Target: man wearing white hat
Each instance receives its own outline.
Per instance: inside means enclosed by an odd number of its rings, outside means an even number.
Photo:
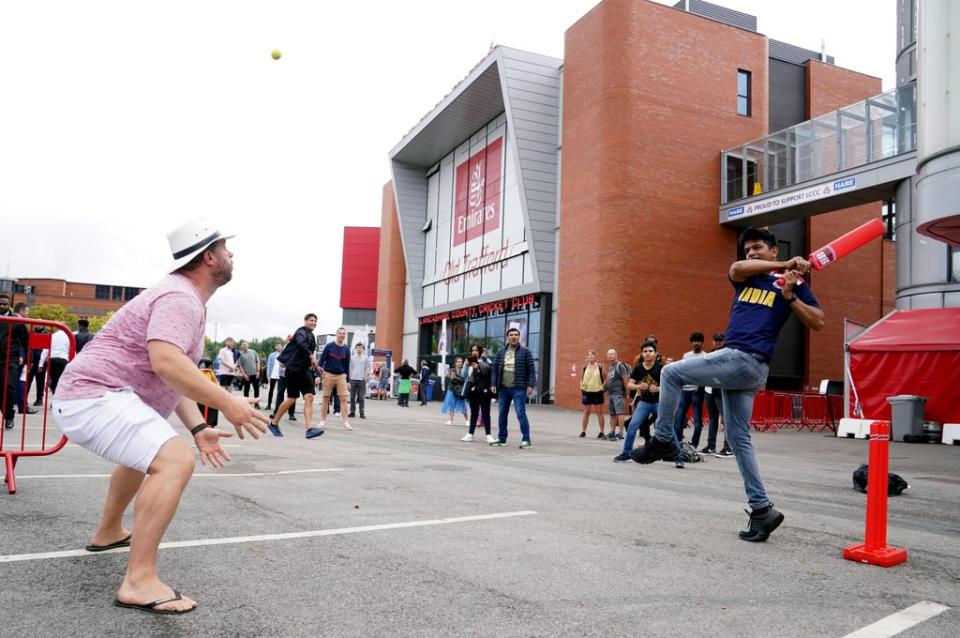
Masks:
[[[202,462],[218,469],[231,459],[219,440],[233,434],[208,428],[196,403],[218,409],[243,439],[245,432],[258,439],[267,419],[241,397],[234,397],[208,381],[196,365],[203,351],[206,303],[217,289],[232,279],[232,254],[226,247],[227,236],[203,221],[188,222],[167,235],[174,261],[164,279],[147,289],[121,308],[66,369],[60,380],[53,404],[53,417],[71,441],[118,465],[112,474],[100,524],[86,549],[93,552],[130,545],[127,571],[113,604],[155,613],[176,614],[192,611],[198,603],[162,582],[155,571],[158,545],[195,467],[194,455],[186,443],[166,421],[173,411],[190,431]],[[133,535],[123,527],[123,514],[136,494]]]

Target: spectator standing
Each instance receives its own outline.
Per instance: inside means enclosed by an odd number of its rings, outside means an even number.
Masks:
[[[700,452],[713,454],[718,458],[731,458],[733,454],[726,439],[721,450],[717,453],[716,446],[720,419],[722,415],[722,389],[707,386],[705,390],[705,401],[707,405],[709,418],[708,425],[707,444]],[[712,348],[709,352],[714,352],[723,348],[725,337],[724,332],[716,332],[712,338]]]
[[[235,343],[233,337],[228,337],[225,341],[224,346],[219,352],[218,356],[220,375],[219,379],[221,387],[225,388],[228,392],[232,392],[234,379],[238,373],[235,356],[233,351]]]
[[[273,407],[273,411],[270,416],[272,422],[286,396],[286,385],[285,366],[277,359],[274,373],[278,375],[276,400]],[[295,412],[295,400],[287,409],[289,421],[296,421]]]
[[[86,345],[94,338],[94,334],[89,331],[89,321],[84,318],[78,319],[78,330],[75,334],[76,353],[79,354]]]
[[[47,351],[42,348],[33,348],[30,352],[30,366],[25,391],[25,405],[28,400],[31,387],[36,382],[34,406],[41,406],[43,403],[43,391],[46,384],[47,370],[46,366],[47,358]],[[36,334],[42,334],[44,329],[42,325],[35,325],[32,330]]]
[[[607,394],[607,404],[610,417],[610,434],[607,438],[614,441],[624,439],[624,427],[626,408],[626,398],[627,386],[631,370],[629,365],[620,361],[616,350],[610,348],[607,352],[608,369],[604,389]]]
[[[398,405],[405,407],[409,407],[409,398],[411,390],[411,378],[417,371],[410,365],[408,360],[404,359],[401,366],[394,371],[400,378],[398,385]]]
[[[602,366],[597,361],[596,350],[590,348],[587,352],[586,361],[582,368],[581,379],[581,403],[583,407],[582,428],[579,438],[585,438],[588,427],[590,413],[596,414],[599,425],[599,433],[597,438],[602,440],[606,439],[603,409],[604,399],[604,385],[605,379]]]
[[[274,351],[268,355],[266,364],[267,368],[266,372],[269,384],[268,389],[268,406],[274,406],[274,392],[280,377],[279,373],[280,365],[277,361],[277,357],[282,349],[283,345],[279,340],[274,345]]]
[[[520,330],[513,326],[507,330],[507,346],[498,352],[492,369],[491,392],[499,397],[498,438],[489,444],[493,446],[505,446],[507,439],[507,422],[510,407],[513,403],[521,432],[521,450],[532,447],[529,422],[526,413],[526,399],[533,392],[536,385],[535,361],[530,350],[520,344]]]
[[[0,322],[0,395],[2,395],[2,411],[5,429],[12,429],[14,425],[14,407],[17,397],[17,393],[22,362],[22,354],[28,343],[29,332],[24,324]],[[0,293],[0,316],[17,316],[10,308],[11,297],[5,293]]]
[[[703,425],[702,418],[704,395],[704,388],[695,384],[685,384],[682,389],[679,407],[675,416],[674,425],[678,441],[683,442],[688,410],[692,404],[693,412],[694,431],[691,442],[694,447],[698,446]],[[690,335],[689,339],[692,349],[683,354],[682,360],[692,359],[702,357],[706,354],[703,350],[704,335],[700,332],[695,332]]]
[[[441,412],[448,414],[448,419],[445,425],[450,426],[454,425],[453,420],[455,413],[461,413],[464,417],[465,425],[467,425],[469,418],[467,414],[466,402],[463,396],[463,392],[465,380],[463,376],[464,372],[463,359],[457,356],[454,364],[447,374],[447,384],[444,401],[441,406]]]
[[[254,407],[260,409],[259,399],[260,391],[259,373],[260,361],[259,355],[256,351],[249,349],[249,343],[246,339],[240,341],[240,355],[237,364],[237,371],[241,379],[244,398],[249,397],[249,393],[252,385],[256,402]]]
[[[51,337],[51,343],[49,363],[50,383],[49,381],[50,393],[55,395],[60,378],[69,360],[69,351],[70,341],[65,331],[61,330],[57,330]]]
[[[430,370],[426,360],[422,360],[420,366],[418,391],[419,405],[422,406],[427,405],[427,395],[429,387],[430,376],[431,376]]]
[[[354,354],[351,356],[349,368],[350,392],[350,402],[349,417],[355,417],[357,404],[359,404],[359,418],[365,419],[365,400],[366,380],[370,374],[371,366],[369,357],[365,353],[363,343],[357,343],[354,349]]]
[[[385,399],[388,395],[391,376],[389,366],[385,361],[380,367],[378,371],[379,382],[378,383],[378,398],[381,400]]]
[[[491,402],[491,363],[481,357],[481,348],[475,343],[470,346],[470,353],[466,364],[471,371],[467,380],[466,393],[470,409],[469,431],[461,440],[467,442],[473,442],[478,419],[482,422],[488,444],[493,443],[494,439],[491,433],[491,418],[490,414]]]
[[[343,428],[347,430],[353,430],[347,419],[346,408],[349,393],[347,381],[351,357],[349,347],[346,343],[346,329],[340,326],[336,332],[335,340],[325,345],[318,361],[318,366],[322,372],[322,385],[321,414],[319,428],[324,428],[331,394],[335,393],[339,397],[340,405],[335,407],[335,412],[339,412]]]

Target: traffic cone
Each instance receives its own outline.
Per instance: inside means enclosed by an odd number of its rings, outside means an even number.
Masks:
[[[843,558],[850,560],[886,567],[890,567],[906,561],[908,553],[905,549],[887,546],[887,537],[888,461],[890,430],[890,423],[886,421],[875,421],[870,425],[869,469],[867,483],[867,495],[865,537],[864,543],[852,545],[843,549]]]

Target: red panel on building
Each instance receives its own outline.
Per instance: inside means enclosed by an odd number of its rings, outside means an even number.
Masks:
[[[377,287],[379,271],[380,227],[344,227],[340,306],[341,308],[364,309],[377,309]]]

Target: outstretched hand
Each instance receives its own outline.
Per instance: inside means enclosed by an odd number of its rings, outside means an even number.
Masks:
[[[255,439],[259,438],[260,433],[265,433],[269,421],[267,417],[253,408],[250,399],[230,396],[229,403],[222,411],[223,415],[234,427],[240,439],[244,439],[244,433],[250,434]]]
[[[220,438],[232,437],[233,433],[225,432],[211,428],[207,428],[197,433],[194,437],[195,443],[200,454],[200,462],[205,465],[209,463],[213,468],[218,469],[222,468],[231,458],[228,452],[221,447]]]

